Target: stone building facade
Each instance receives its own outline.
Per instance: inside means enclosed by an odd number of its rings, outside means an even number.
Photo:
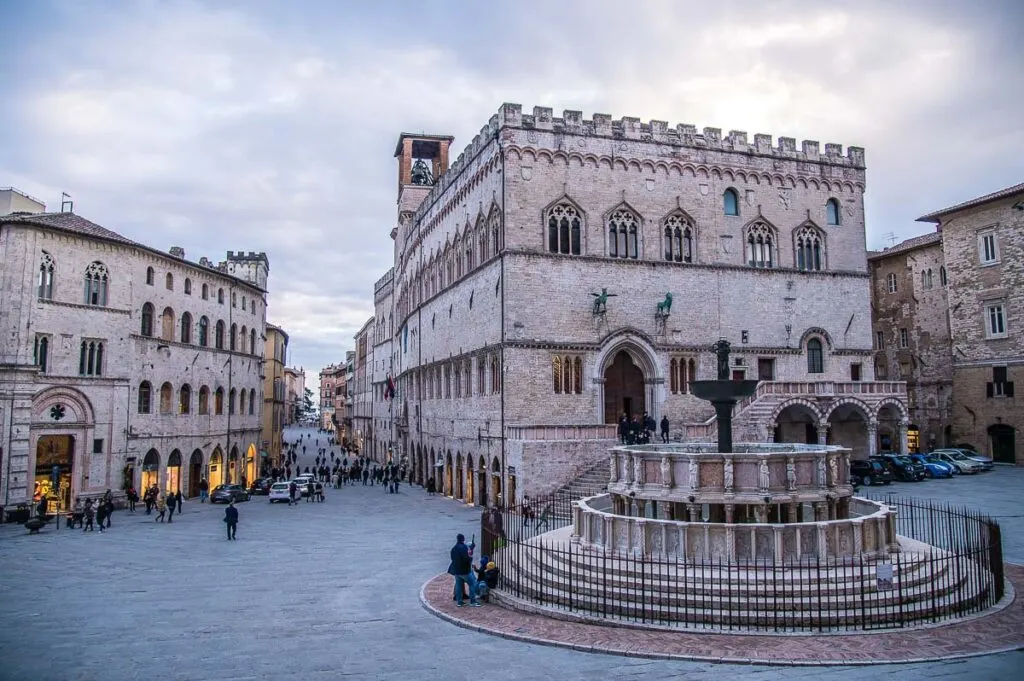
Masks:
[[[134,241],[72,213],[41,213],[0,216],[0,391],[0,504],[28,503],[44,492],[58,509],[66,508],[76,497],[151,485],[193,497],[203,476],[213,485],[254,475],[260,438],[262,345],[265,320],[268,261],[264,253],[228,252],[225,262],[188,261],[180,247],[166,253]]]
[[[904,444],[907,417],[905,383],[875,380],[863,203],[865,175],[863,150],[781,138],[705,129],[596,114],[589,121],[573,110],[558,118],[544,107],[525,115],[519,105],[506,103],[448,168],[450,137],[402,134],[398,142],[399,194],[393,270],[377,283],[375,319],[367,327],[384,329],[373,347],[375,385],[388,374],[397,377],[397,393],[387,406],[393,430],[388,439],[422,482],[432,476],[445,493],[477,504],[504,501],[553,490],[588,467],[603,463],[621,414],[670,419],[673,439],[710,440],[716,436],[712,409],[690,393],[689,383],[716,374],[712,345],[721,337],[733,343],[733,377],[761,380],[756,395],[736,407],[737,439],[841,443],[863,457],[876,449],[883,435]]]
[[[948,312],[948,278],[944,257],[942,233],[938,231],[912,238],[884,250],[868,254],[871,282],[875,355],[875,376],[882,380],[901,380],[907,382],[909,419],[907,451],[926,451],[944,446],[953,446],[951,424],[953,400],[953,361]],[[892,449],[892,442],[880,442],[881,449]]]
[[[1021,430],[1024,426],[1024,406],[1015,394],[1014,385],[1024,379],[1024,251],[1024,184],[1019,184],[921,217],[919,221],[937,223],[941,231],[946,275],[953,371],[953,402],[950,440],[958,444],[969,445],[1001,462],[1024,464],[1021,446]]]
[[[285,426],[292,425],[299,421],[299,416],[304,410],[306,405],[305,384],[305,372],[303,368],[285,367]]]
[[[333,431],[340,427],[344,429],[344,420],[347,398],[347,363],[343,363],[329,365],[320,371],[320,427]]]
[[[349,440],[358,452],[363,453],[374,443],[373,412],[373,399],[371,383],[373,356],[373,333],[375,318],[371,316],[355,336],[355,355],[353,363],[353,375],[351,386],[353,403],[352,410],[352,431]]]
[[[264,344],[263,405],[262,428],[262,443],[261,454],[265,454],[272,467],[282,463],[283,430],[287,422],[287,397],[286,370],[289,336],[284,330],[275,325],[267,323]]]

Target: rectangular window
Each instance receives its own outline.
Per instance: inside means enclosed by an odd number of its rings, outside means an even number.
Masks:
[[[1014,397],[1014,383],[1008,380],[1008,372],[1006,367],[992,367],[992,381],[987,384],[986,389],[987,397]]]
[[[880,350],[885,348],[885,337],[883,331],[876,331],[876,348]]]
[[[758,358],[758,379],[764,381],[775,381],[775,360],[772,358]]]
[[[854,363],[850,365],[850,375],[851,381],[858,382],[862,380],[862,365],[859,363]]]
[[[104,439],[93,439],[93,445],[92,454],[103,454]]]
[[[985,311],[986,337],[991,338],[1003,338],[1007,337],[1005,314],[1003,303],[987,304]]]
[[[994,231],[988,231],[979,234],[979,260],[982,265],[987,265],[999,263],[999,257],[997,236]]]
[[[895,273],[890,273],[887,277],[887,289],[890,294],[897,292],[897,282]]]
[[[899,340],[901,348],[907,348],[909,345],[909,336],[907,328],[901,328],[899,331]]]

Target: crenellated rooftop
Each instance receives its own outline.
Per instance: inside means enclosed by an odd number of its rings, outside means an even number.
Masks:
[[[448,170],[438,180],[416,212],[416,220],[421,219],[440,195],[456,182],[462,172],[504,128],[544,131],[563,134],[666,144],[689,148],[743,153],[786,160],[861,169],[865,167],[864,149],[856,146],[847,146],[845,156],[842,143],[825,143],[823,151],[817,140],[802,140],[798,151],[796,137],[779,137],[776,142],[770,134],[756,133],[750,141],[747,132],[734,130],[723,136],[720,128],[705,127],[699,132],[694,124],[678,124],[672,127],[666,121],[652,120],[643,123],[640,118],[624,116],[615,121],[610,114],[595,113],[589,120],[578,110],[564,110],[561,117],[553,116],[553,108],[534,106],[532,114],[524,114],[522,104],[504,103],[460,154]]]

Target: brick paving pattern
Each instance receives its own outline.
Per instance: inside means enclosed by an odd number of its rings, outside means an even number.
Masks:
[[[1024,599],[1018,598],[1000,611],[981,617],[937,627],[869,634],[817,635],[751,635],[675,632],[609,626],[551,618],[538,614],[495,605],[483,608],[458,608],[452,601],[452,577],[439,574],[424,585],[420,597],[428,610],[460,626],[516,640],[570,648],[577,650],[662,659],[794,665],[879,664],[949,659],[1024,649]],[[1024,566],[1008,566],[1007,575],[1017,590],[1024,586]]]

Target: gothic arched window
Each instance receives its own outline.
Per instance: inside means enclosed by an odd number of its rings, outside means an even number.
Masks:
[[[830,198],[826,203],[826,221],[829,226],[837,226],[841,224],[841,213],[839,203],[835,198]]]
[[[53,290],[55,263],[51,255],[47,252],[43,251],[39,272],[37,295],[39,299],[52,299],[53,295]]]
[[[106,306],[107,302],[108,280],[108,271],[104,264],[98,261],[94,261],[87,268],[85,274],[85,304],[95,306]]]
[[[739,204],[738,195],[735,189],[731,188],[727,188],[723,194],[723,210],[725,215],[730,216],[739,216]]]
[[[678,213],[668,217],[665,222],[664,239],[665,260],[670,261],[692,263],[694,259],[694,228],[688,219]]]
[[[805,225],[797,230],[794,236],[795,258],[798,269],[802,271],[821,271],[825,268],[824,237],[818,229],[810,225]]]
[[[203,347],[208,347],[208,331],[209,321],[206,316],[202,316],[199,321],[198,326],[198,344]]]
[[[224,349],[224,342],[225,326],[223,320],[218,320],[215,326],[215,348],[222,350]]]
[[[810,338],[807,343],[807,357],[808,373],[823,373],[823,347],[821,341],[817,338]]]
[[[614,257],[638,259],[638,218],[632,211],[623,208],[613,212],[608,220],[608,230],[609,256]]]
[[[139,385],[138,392],[138,405],[137,410],[139,414],[150,414],[151,410],[152,390],[151,385],[148,381],[144,381]]]
[[[497,255],[501,248],[501,214],[497,207],[493,207],[489,217],[488,224],[490,232],[491,248],[492,255]]]
[[[192,319],[191,314],[187,312],[183,312],[180,321],[180,339],[182,343],[192,343]]]
[[[556,205],[549,209],[547,217],[548,239],[548,252],[575,255],[581,255],[581,235],[582,221],[576,208],[565,201]]]
[[[154,307],[152,304],[147,302],[142,306],[141,315],[141,335],[149,337],[153,336],[153,329]]]
[[[179,390],[179,414],[189,414],[191,411],[191,387],[187,384],[183,384]]]
[[[770,268],[774,267],[773,251],[774,247],[774,232],[766,223],[758,221],[748,227],[746,235],[746,257],[749,267]]]
[[[201,415],[209,415],[209,389],[206,385],[200,387],[198,398],[198,413]]]

